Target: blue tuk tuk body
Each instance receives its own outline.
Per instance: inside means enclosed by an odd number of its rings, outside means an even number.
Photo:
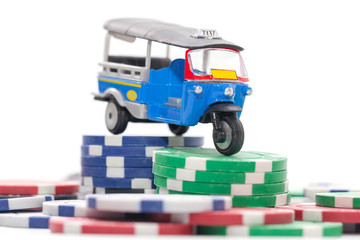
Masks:
[[[108,105],[105,114],[106,125],[109,131],[115,134],[124,132],[128,122],[160,122],[169,124],[170,131],[177,135],[182,135],[192,126],[202,123],[213,123],[213,139],[215,146],[219,152],[225,155],[231,155],[241,150],[244,139],[244,132],[240,117],[246,96],[252,94],[252,89],[247,85],[248,78],[240,55],[241,47],[220,38],[215,30],[201,30],[145,19],[124,18],[111,20],[104,25],[107,32],[105,44],[104,62],[100,63],[103,68],[98,77],[99,93],[94,94],[96,100],[107,101]],[[124,56],[114,56],[109,54],[110,39],[113,38],[133,42],[136,38],[147,39],[147,52],[144,58]],[[156,58],[151,56],[151,42],[165,43],[167,47],[167,56],[163,58]],[[188,49],[183,59],[169,60],[169,45]]]
[[[104,93],[107,89],[112,88],[119,90],[125,98],[125,100],[143,104],[147,104],[148,108],[147,116],[149,120],[179,125],[190,126],[197,125],[207,109],[212,105],[218,103],[232,103],[237,105],[242,108],[249,88],[248,84],[230,83],[221,83],[195,82],[184,80],[185,59],[176,59],[170,65],[170,67],[157,70],[150,70],[149,81],[145,83],[99,75],[98,80],[100,93]],[[232,88],[234,92],[233,96],[229,97],[225,96],[224,92],[226,88]],[[203,89],[202,94],[197,94],[194,89],[199,86]],[[168,99],[178,99],[180,104],[172,104]],[[240,117],[241,112],[237,112],[237,116]]]

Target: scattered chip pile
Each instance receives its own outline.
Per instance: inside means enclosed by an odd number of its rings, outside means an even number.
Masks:
[[[344,233],[359,233],[360,221],[360,192],[338,192],[322,193],[316,193],[316,203],[312,203],[295,205],[288,206],[295,211],[295,217],[300,220],[306,221],[323,222],[332,222],[343,223]],[[352,188],[348,186],[344,186],[347,190]]]
[[[52,216],[66,216],[64,217],[51,217],[49,223],[50,230],[55,233],[100,234],[155,235],[191,235],[195,234],[204,235],[254,236],[302,236],[306,237],[323,236],[340,236],[342,232],[342,225],[338,223],[293,222],[294,218],[294,211],[290,209],[264,208],[247,208],[241,207],[237,208],[231,207],[232,201],[230,196],[181,195],[132,194],[95,194],[86,196],[86,200],[68,201],[44,202],[43,212]]]
[[[227,195],[232,196],[234,207],[270,207],[286,205],[290,202],[290,195],[288,191],[287,168],[287,158],[273,154],[257,152],[241,152],[230,157],[221,155],[213,149],[180,149],[170,148],[168,149],[160,149],[154,151],[153,162],[154,181],[160,194],[194,194],[217,195]]]
[[[98,194],[87,196],[86,200],[79,200],[82,204],[86,201],[87,209],[97,212],[97,217],[84,216],[80,218],[74,217],[51,218],[49,226],[53,233],[110,234],[153,235],[191,235],[196,233],[202,235],[261,236],[340,236],[342,231],[342,225],[337,223],[317,223],[293,222],[294,211],[287,209],[263,208],[232,208],[232,197],[220,196],[179,195],[114,194]],[[45,212],[45,205],[54,205],[55,211],[61,207],[48,203],[43,203]]]
[[[154,176],[152,172],[152,153],[154,149],[165,147],[200,147],[203,143],[203,137],[173,137],[139,136],[83,136],[83,144],[81,147],[82,183],[83,187],[87,187],[91,189],[93,193],[154,193],[155,189],[154,180]]]
[[[354,188],[342,185],[342,188],[333,188],[333,186],[341,186],[339,185],[327,184],[324,188],[324,184],[320,184],[310,192],[314,193],[316,201],[315,203],[308,203],[292,204],[288,206],[284,206],[279,208],[295,210],[295,220],[299,221],[324,222],[330,222],[342,224],[344,233],[360,233],[360,192],[349,192],[350,189],[354,190]],[[320,191],[320,194],[315,192]],[[343,191],[345,188],[346,192]]]
[[[340,236],[344,233],[360,233],[360,192],[354,187],[325,184],[312,184],[303,191],[290,193],[288,189],[287,170],[287,158],[274,154],[259,152],[241,152],[231,157],[221,155],[214,149],[199,148],[203,143],[203,138],[195,137],[150,137],[128,136],[84,136],[81,151],[81,184],[80,192],[85,198],[75,199],[79,191],[79,184],[75,181],[0,181],[0,226],[13,227],[50,229],[52,233],[143,235],[212,235],[235,236],[278,236],[321,237]],[[299,198],[297,204],[289,204],[291,195]],[[316,199],[316,203],[303,203]]]
[[[54,202],[54,199],[70,199],[75,198],[79,188],[78,182],[74,181],[53,181],[31,180],[0,180],[0,193],[1,197],[0,202],[0,226],[7,227],[32,228],[48,228],[50,216],[41,213],[42,207],[44,202]]]

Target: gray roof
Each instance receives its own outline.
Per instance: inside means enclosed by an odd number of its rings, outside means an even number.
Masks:
[[[107,21],[104,25],[104,28],[110,32],[145,39],[175,46],[194,49],[210,47],[225,47],[237,49],[241,51],[244,49],[237,45],[222,39],[218,39],[196,38],[192,36],[197,33],[199,29],[184,27],[178,25],[166,23],[159,21],[147,19],[133,18],[122,18],[120,19],[115,19]]]

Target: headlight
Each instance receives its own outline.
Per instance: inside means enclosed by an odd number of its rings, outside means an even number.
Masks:
[[[224,93],[226,97],[230,97],[233,96],[233,89],[229,87],[225,89]]]
[[[247,95],[251,95],[253,92],[252,88],[248,88],[246,93]]]
[[[200,94],[202,93],[202,87],[200,86],[196,86],[195,89],[195,93]]]

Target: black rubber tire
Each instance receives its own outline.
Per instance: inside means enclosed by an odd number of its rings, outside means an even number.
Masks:
[[[116,100],[109,100],[108,102],[108,106],[106,110],[105,116],[105,120],[106,126],[109,131],[114,134],[119,134],[124,132],[127,126],[129,119],[129,113],[126,108],[121,107],[117,102]],[[116,114],[117,116],[117,120],[114,126],[109,126],[107,118],[111,119],[112,118],[111,114]],[[108,110],[110,104],[112,104],[113,112],[109,113]]]
[[[238,153],[241,149],[243,145],[244,139],[244,130],[243,126],[241,122],[237,117],[235,113],[234,115],[220,115],[220,121],[224,129],[225,122],[231,131],[230,135],[227,133],[226,139],[230,141],[228,145],[226,147],[222,146],[222,143],[216,143],[215,140],[213,141],[216,148],[221,154],[229,156]],[[213,136],[215,135],[215,131],[213,131]]]
[[[188,126],[184,126],[172,124],[168,124],[170,131],[175,134],[175,135],[180,136],[187,132],[189,128]]]

